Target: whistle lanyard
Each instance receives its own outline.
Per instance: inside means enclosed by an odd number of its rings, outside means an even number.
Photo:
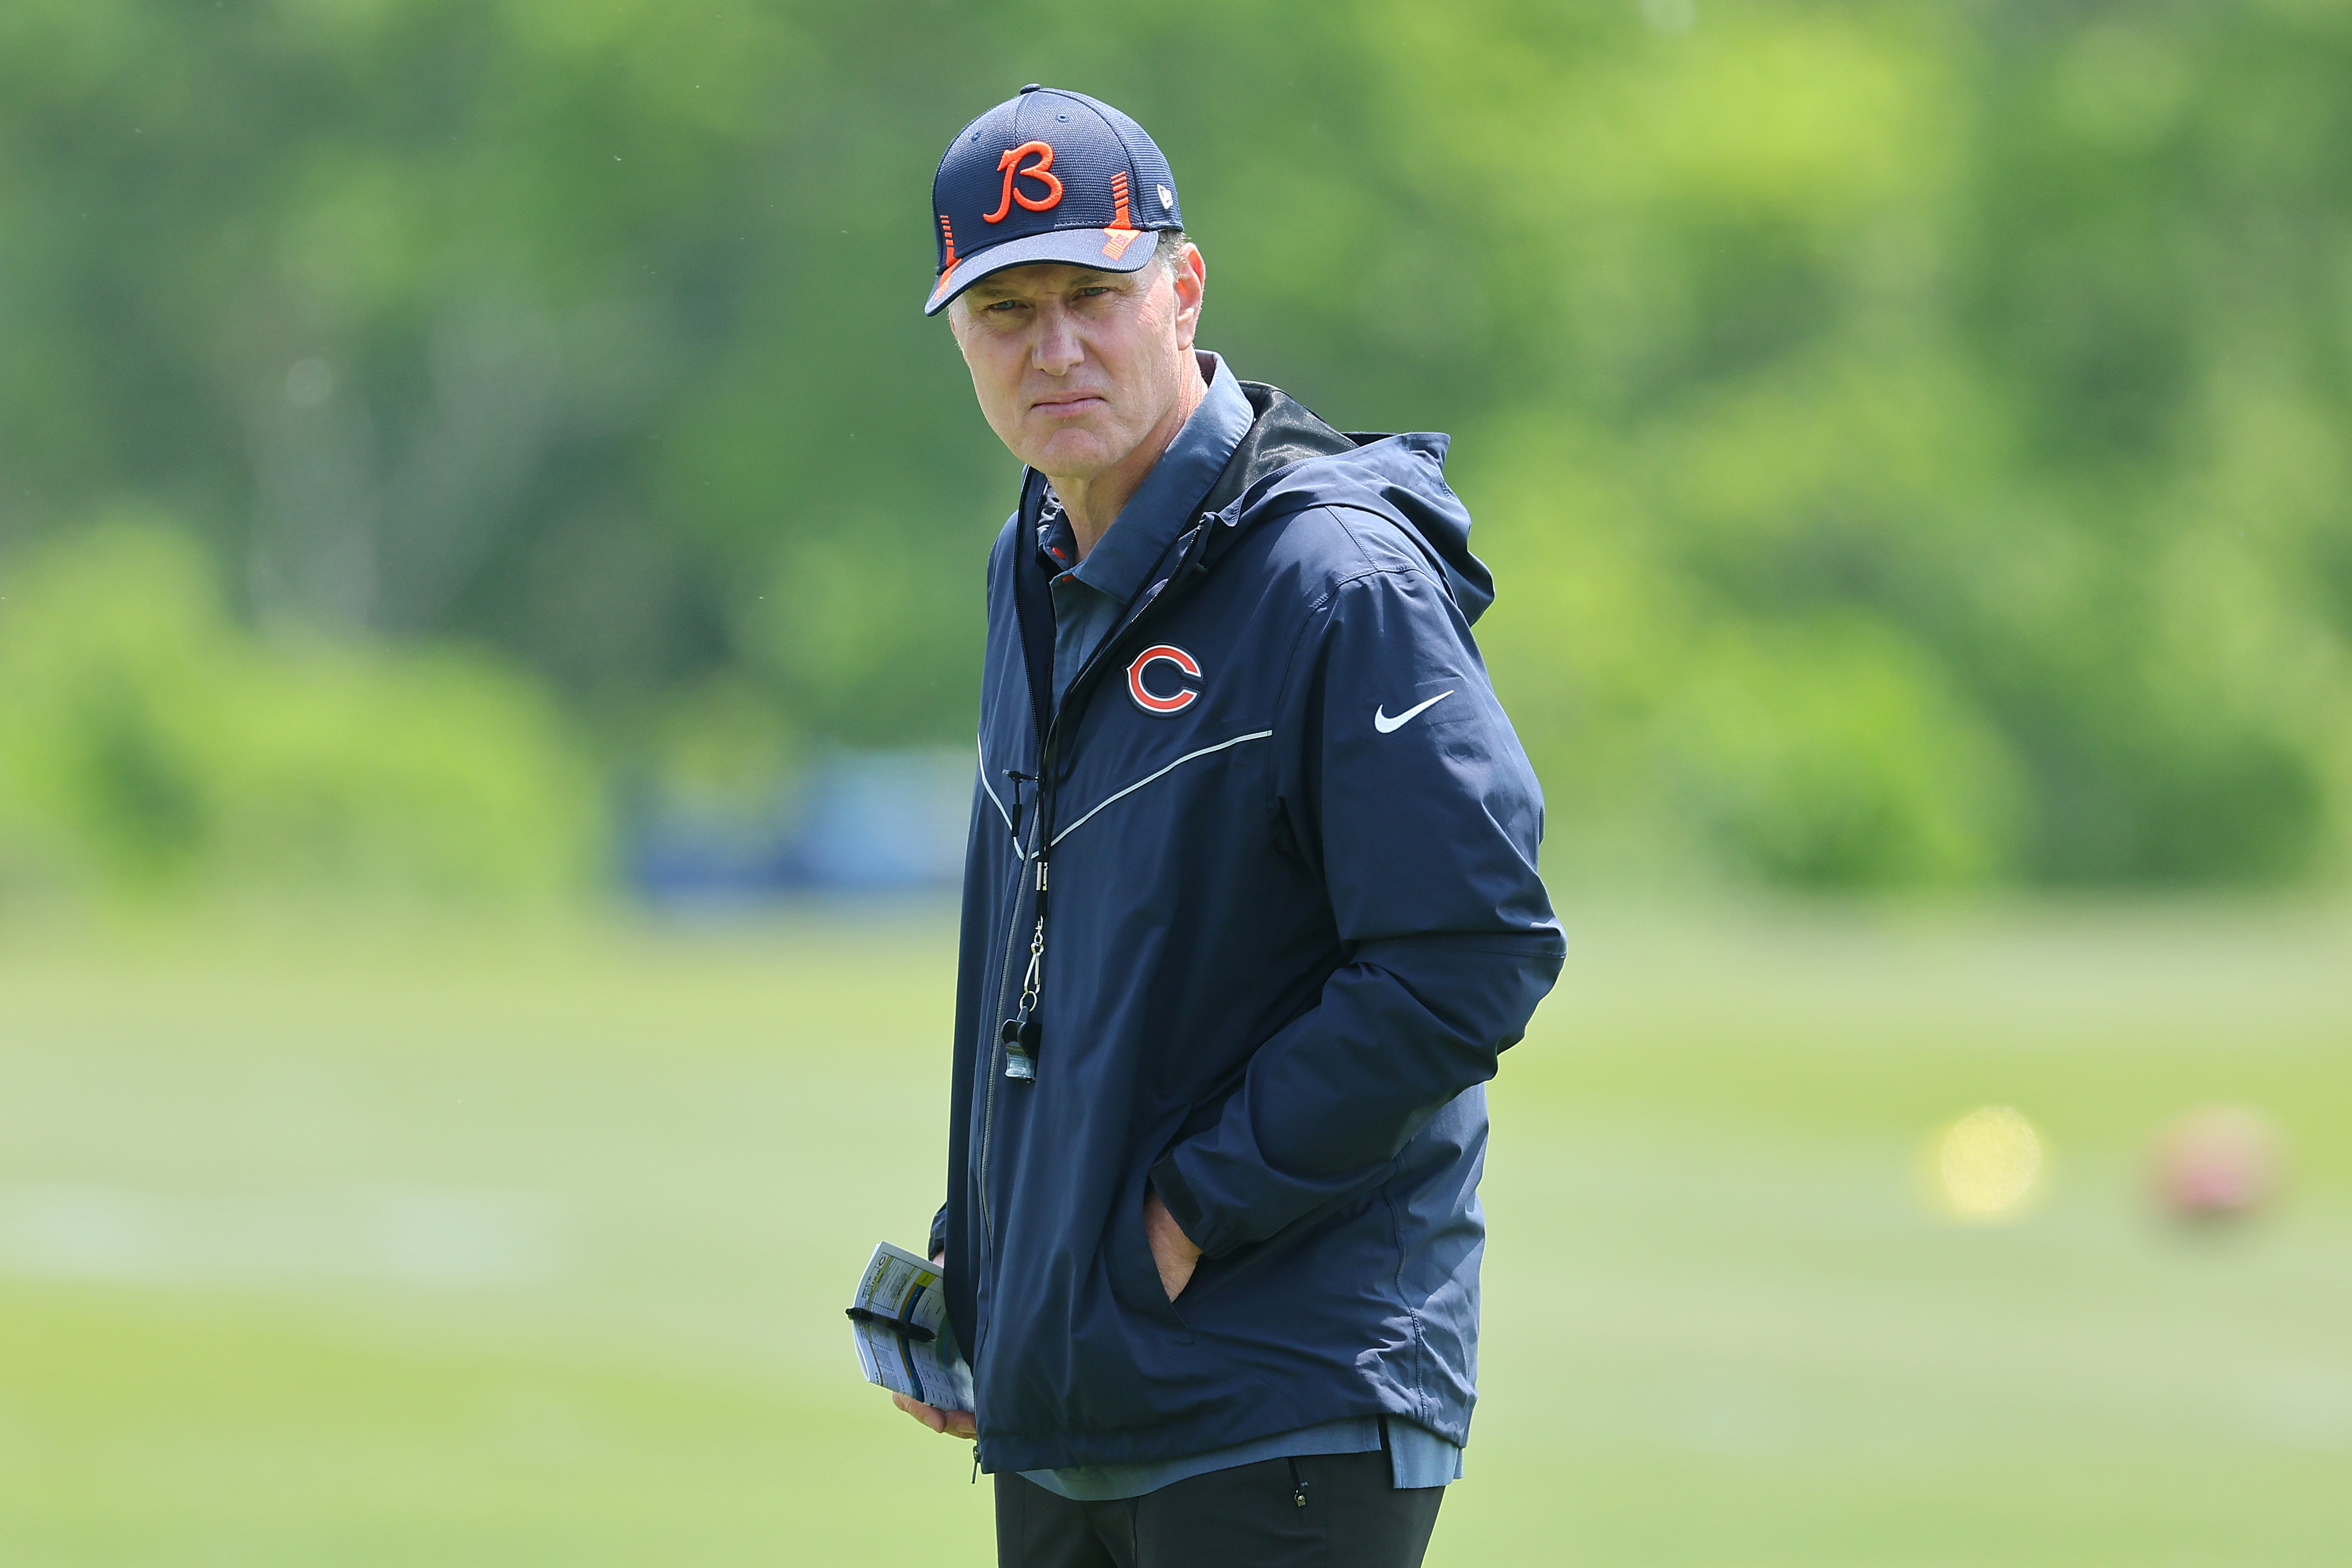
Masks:
[[[1034,1080],[1042,1030],[1036,1011],[1041,994],[1046,928],[1047,863],[1042,849],[1034,862],[1036,899],[1035,917],[1027,963],[1013,1015],[1001,1022],[998,1037],[1005,1051],[1004,1077],[1018,1080]]]

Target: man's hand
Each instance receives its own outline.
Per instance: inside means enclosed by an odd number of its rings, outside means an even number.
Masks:
[[[962,1411],[945,1411],[904,1395],[893,1393],[892,1397],[897,1407],[923,1424],[933,1432],[971,1440],[977,1437],[973,1413]],[[932,1264],[944,1270],[944,1254],[938,1254],[931,1259]]]
[[[1147,1237],[1166,1296],[1172,1302],[1187,1286],[1202,1251],[1188,1239],[1155,1191],[1148,1188],[1145,1208]]]
[[[893,1393],[892,1397],[895,1406],[936,1433],[971,1440],[977,1437],[973,1413],[961,1411],[944,1411],[904,1395]]]

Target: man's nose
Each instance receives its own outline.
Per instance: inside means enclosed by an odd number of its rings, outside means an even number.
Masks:
[[[1063,376],[1084,361],[1085,355],[1073,323],[1066,313],[1056,305],[1049,305],[1040,312],[1038,335],[1033,352],[1033,362],[1036,368],[1050,375]]]

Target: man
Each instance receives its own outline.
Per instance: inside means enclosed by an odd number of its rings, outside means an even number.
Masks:
[[[976,1413],[898,1402],[935,1430],[971,1437],[994,1479],[1000,1563],[1034,1568],[1416,1564],[1466,1438],[1474,1390],[1485,1082],[1558,974],[1563,943],[1536,871],[1541,799],[1469,633],[1492,582],[1467,548],[1468,516],[1441,478],[1444,436],[1349,437],[1193,347],[1207,268],[1184,235],[1172,172],[1139,124],[1090,97],[1032,86],[960,131],[935,175],[936,287],[989,424],[1028,469],[991,560],[979,769],[964,894],[948,1199],[933,1228],[957,1334],[973,1364]]]

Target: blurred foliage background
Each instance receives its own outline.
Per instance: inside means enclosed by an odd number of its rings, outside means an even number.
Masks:
[[[953,862],[969,783],[984,553],[1015,488],[941,323],[925,320],[931,169],[955,129],[1028,80],[1080,88],[1136,113],[1168,150],[1212,271],[1204,342],[1349,429],[1442,429],[1502,595],[1478,633],[1549,795],[1546,869],[1570,934],[1569,970],[1496,1085],[1482,1412],[1432,1564],[2340,1564],[2351,1536],[2352,1041],[2352,0],[1325,0],[1105,9],[1054,0],[4,0],[0,67],[0,1567],[977,1561],[989,1490],[854,1376],[838,1309],[876,1238],[913,1240],[935,1206],[954,938],[945,899],[789,901],[749,921],[632,920],[614,891],[911,883]],[[2041,1129],[2039,1208],[1964,1227],[1914,1182],[1954,1119],[1992,1109]],[[2276,1204],[2234,1219],[2168,1211],[2170,1148],[2202,1111],[2269,1128],[2284,1158]],[[1751,887],[1811,894],[1969,889],[1956,900],[1712,897]]]
[[[1481,632],[1550,796],[1549,873],[1560,886],[1762,882],[1811,888],[2286,883],[2340,876],[2352,818],[2352,521],[2345,434],[2352,370],[2352,7],[2325,0],[1308,3],[1149,8],[751,0],[16,0],[0,12],[0,871],[9,891],[320,884],[400,894],[560,897],[610,874],[615,824],[648,793],[761,791],[822,750],[962,744],[972,722],[982,556],[1014,486],[940,326],[917,313],[931,265],[924,193],[945,138],[1027,79],[1082,88],[1135,112],[1169,151],[1213,272],[1204,342],[1349,429],[1444,428],[1503,596]]]

